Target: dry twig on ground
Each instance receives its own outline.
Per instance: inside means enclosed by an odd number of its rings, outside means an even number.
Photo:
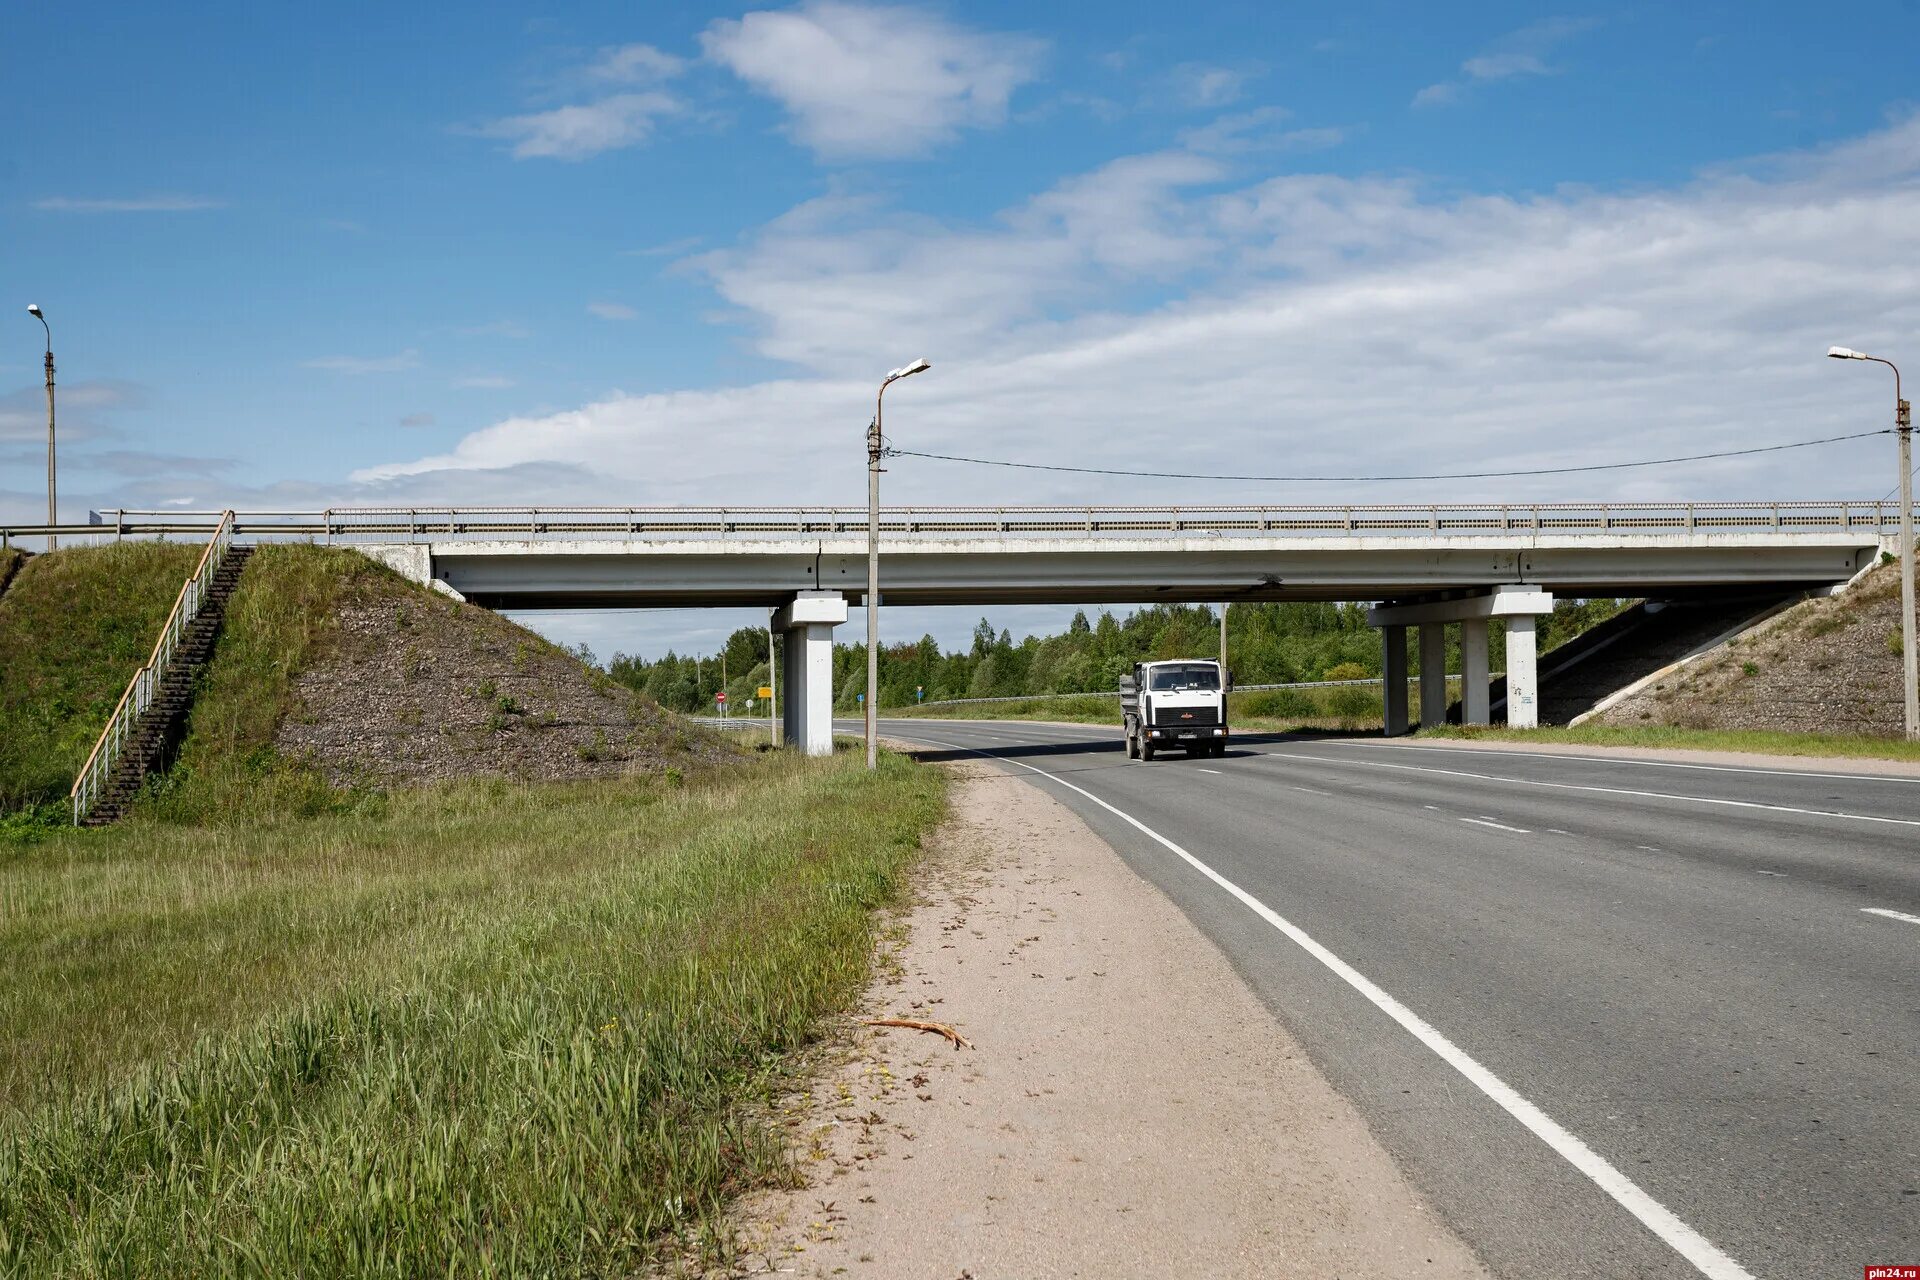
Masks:
[[[930,1021],[900,1018],[862,1018],[863,1025],[883,1027],[897,1027],[939,1034],[951,1041],[956,1048],[973,1048],[972,1043],[949,1025]]]

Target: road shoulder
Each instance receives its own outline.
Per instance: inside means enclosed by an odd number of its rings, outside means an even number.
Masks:
[[[852,1024],[841,1059],[807,1095],[787,1100],[786,1117],[807,1187],[754,1197],[740,1215],[743,1264],[801,1275],[901,1277],[1230,1277],[1389,1274],[1484,1276],[1471,1251],[1433,1216],[1364,1125],[1198,930],[1063,806],[1035,786],[980,762],[954,764],[954,813],[931,847],[916,900],[888,945],[862,1014],[934,1020],[954,1025],[973,1045],[957,1049],[936,1035]]]

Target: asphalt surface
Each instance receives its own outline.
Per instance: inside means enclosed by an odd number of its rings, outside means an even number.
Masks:
[[[1781,769],[1687,767],[1643,761],[1339,739],[1237,738],[1227,757],[1127,762],[1117,730],[1008,723],[888,720],[885,734],[942,753],[987,753],[1068,805],[1210,936],[1445,1217],[1501,1276],[1856,1276],[1865,1265],[1920,1262],[1920,779]]]

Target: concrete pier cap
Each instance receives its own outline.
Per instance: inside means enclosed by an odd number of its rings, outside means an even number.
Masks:
[[[1537,618],[1553,611],[1552,593],[1529,584],[1505,584],[1475,592],[1425,600],[1385,603],[1368,611],[1369,624],[1381,628],[1384,648],[1384,731],[1389,737],[1408,732],[1406,627],[1419,627],[1421,650],[1421,727],[1440,725],[1445,716],[1444,628],[1452,622],[1461,626],[1463,724],[1490,724],[1490,674],[1488,668],[1488,619],[1507,618],[1507,722],[1511,728],[1532,728],[1538,725]]]

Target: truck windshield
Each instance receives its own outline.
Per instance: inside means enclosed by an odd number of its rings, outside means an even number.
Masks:
[[[1153,691],[1213,691],[1219,688],[1218,669],[1210,664],[1193,664],[1190,665],[1158,667],[1151,669],[1149,688]]]

